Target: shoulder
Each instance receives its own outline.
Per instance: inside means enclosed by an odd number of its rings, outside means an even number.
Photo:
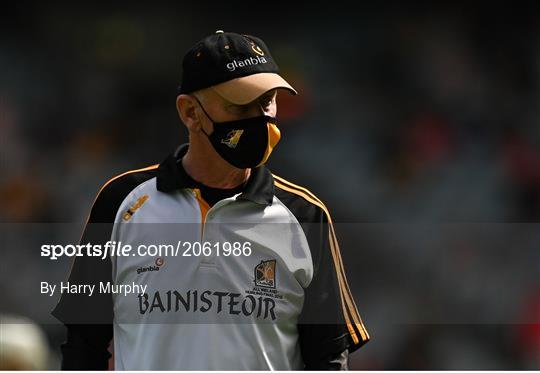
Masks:
[[[157,169],[160,165],[156,164],[143,168],[127,171],[111,178],[101,186],[93,202],[90,219],[96,222],[112,222],[118,209],[128,194],[139,185],[156,176]]]
[[[278,199],[289,208],[293,214],[297,217],[300,222],[314,222],[331,221],[330,214],[326,206],[315,194],[305,187],[299,185],[289,181],[277,175],[273,174],[275,189],[275,194]]]

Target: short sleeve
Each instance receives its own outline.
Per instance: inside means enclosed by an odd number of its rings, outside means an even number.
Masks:
[[[350,353],[358,349],[370,339],[369,335],[361,319],[348,285],[342,260],[334,229],[327,212],[325,210],[321,215],[320,224],[309,224],[308,241],[311,249],[314,268],[314,275],[312,281],[305,290],[304,304],[299,320],[299,329],[301,350],[306,366],[318,366],[317,361],[327,358],[346,350]]]
[[[62,292],[60,299],[51,314],[65,324],[111,324],[113,319],[113,304],[111,294],[98,291],[101,283],[112,282],[112,266],[110,257],[103,258],[96,256],[75,256],[68,278],[61,283],[71,289],[77,289],[77,292]],[[101,193],[96,200],[84,229],[80,244],[100,245],[102,248],[111,237],[113,222],[110,218],[111,212],[107,213],[107,193]],[[94,292],[90,295],[88,291],[79,293],[79,289],[88,289],[87,286],[93,286]]]
[[[97,256],[77,256],[73,262],[69,278],[64,282],[72,286],[95,286],[92,296],[87,293],[63,293],[58,303],[52,312],[54,316],[65,324],[110,324],[113,320],[113,302],[111,293],[98,291],[100,283],[112,282],[112,264],[109,254],[104,258]],[[100,245],[103,249],[106,243],[110,241],[117,213],[123,201],[134,188],[149,179],[155,176],[156,165],[145,168],[126,172],[111,179],[105,183],[98,193],[93,205],[81,239],[80,244]]]

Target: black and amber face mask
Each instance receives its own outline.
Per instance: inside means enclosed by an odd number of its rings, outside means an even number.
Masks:
[[[213,121],[199,101],[199,103],[204,113],[213,124],[213,132],[209,134],[203,131],[209,139],[217,153],[226,161],[235,167],[243,169],[257,167],[266,163],[273,149],[280,139],[280,132],[277,126],[277,122],[276,118],[265,115],[249,118],[224,122],[217,122]]]

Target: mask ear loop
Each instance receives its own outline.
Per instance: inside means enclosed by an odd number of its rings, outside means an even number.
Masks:
[[[204,113],[211,122],[213,126],[215,126],[215,122],[209,115],[206,111],[203,106],[199,100],[195,95],[190,95],[195,98],[195,99],[198,103],[200,107]],[[204,132],[207,137],[210,136],[204,129],[201,125],[201,130]]]

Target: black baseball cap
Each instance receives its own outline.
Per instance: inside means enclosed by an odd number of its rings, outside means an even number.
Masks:
[[[186,54],[183,59],[182,81],[177,94],[186,94],[205,88],[212,87],[220,96],[233,103],[241,105],[249,103],[270,90],[280,88],[288,90],[293,94],[297,94],[296,90],[278,74],[279,70],[266,45],[261,39],[253,36],[218,30],[215,34],[209,35],[195,44]]]

